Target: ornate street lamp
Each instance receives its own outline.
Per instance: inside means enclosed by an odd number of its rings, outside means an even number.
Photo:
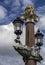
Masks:
[[[14,32],[17,36],[16,40],[15,38],[16,43],[21,41],[19,40],[20,38],[21,33],[22,35],[23,29],[23,22],[24,24],[23,19],[22,21],[20,17],[17,17],[13,22],[14,28]]]
[[[37,60],[39,62],[43,59],[42,56],[41,57],[39,50],[41,49],[39,49],[42,44],[43,35],[40,31],[39,28],[36,34],[34,36],[34,23],[37,22],[38,22],[38,16],[35,14],[34,9],[32,6],[28,6],[30,7],[26,7],[25,11],[23,12],[25,13],[23,13],[13,21],[14,28],[14,32],[17,36],[17,38],[15,40],[16,43],[19,43],[19,45],[15,46],[13,46],[16,51],[22,56],[23,56],[23,60],[25,61],[26,65],[36,65]],[[22,33],[23,29],[22,31],[23,20],[26,21],[26,45],[21,44],[20,37],[19,37]],[[35,43],[35,37],[37,41],[36,42],[36,46]]]
[[[21,18],[17,17],[13,22],[14,28],[14,33],[17,35],[21,35],[23,30],[22,31],[23,20],[22,22]]]
[[[44,37],[43,33],[40,32],[40,29],[38,29],[36,35],[35,33],[35,37],[36,45],[40,47],[39,48],[43,45],[43,35]]]

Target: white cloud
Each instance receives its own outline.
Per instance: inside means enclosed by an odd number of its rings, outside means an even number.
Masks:
[[[5,64],[10,65],[24,65],[24,63],[21,56],[13,49],[13,45],[15,45],[14,39],[16,38],[16,34],[15,36],[14,31],[13,24],[11,23],[8,25],[6,25],[0,26],[0,64],[3,65],[7,65]],[[22,38],[22,42],[24,42],[24,38],[23,38],[24,36],[23,35],[22,33],[21,37],[22,35],[21,40]],[[23,30],[24,30],[24,29],[23,28]],[[20,60],[21,60],[21,61],[20,62]],[[3,61],[3,62],[2,63],[2,61]]]
[[[22,61],[22,57],[17,55],[13,57],[9,56],[0,56],[0,65],[24,65],[24,62]],[[2,63],[2,61],[3,61],[3,62]]]
[[[36,9],[36,13],[37,13],[39,17],[39,21],[36,26],[40,27],[41,29],[45,30],[45,6],[41,6],[43,7],[39,7]]]
[[[14,33],[14,28],[12,23],[11,23],[7,25],[0,26],[0,37],[1,35],[0,40],[0,44],[1,42],[0,46],[10,45],[13,44],[11,45],[15,44],[14,40],[16,37],[16,35]],[[25,28],[23,26],[23,34],[19,37],[21,37],[22,44],[25,44],[25,39],[24,41],[25,37]],[[2,42],[2,40],[3,40],[3,41]]]
[[[45,65],[45,61],[42,63]]]
[[[35,35],[36,33],[38,29],[38,28],[35,24],[34,29]]]
[[[38,7],[36,10],[36,11],[39,16],[41,16],[45,15],[45,5],[41,7]]]
[[[0,4],[0,19],[4,19],[5,18],[7,14],[7,10],[2,6]]]
[[[42,15],[36,25],[37,28],[38,26],[41,30],[45,30],[45,15]]]
[[[40,21],[39,21],[41,24],[41,28],[45,30],[45,15],[43,15],[40,19]]]
[[[2,45],[6,45],[7,44],[8,45],[13,43],[14,36],[15,36],[13,32],[14,28],[13,30],[13,24],[11,23],[12,24],[0,26],[0,37],[1,35],[0,40],[0,47]]]

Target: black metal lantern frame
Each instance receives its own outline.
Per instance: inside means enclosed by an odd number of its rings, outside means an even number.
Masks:
[[[14,32],[17,36],[17,37],[14,41],[17,43],[21,43],[20,38],[21,33],[22,35],[23,27],[23,23],[24,23],[22,19],[19,17],[17,17],[13,22],[14,28]]]
[[[13,22],[14,28],[14,33],[17,35],[21,35],[22,34],[23,24],[24,22],[20,19],[22,18],[17,17]]]
[[[44,37],[43,32],[42,34],[38,28],[38,30],[36,34],[35,33],[36,45],[40,47],[43,45],[43,35]]]

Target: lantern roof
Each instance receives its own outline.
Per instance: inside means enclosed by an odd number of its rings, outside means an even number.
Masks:
[[[43,38],[44,34],[39,30],[41,29],[38,29],[36,35],[35,33],[35,37],[40,36],[42,36]]]
[[[23,24],[24,23],[22,19],[20,17],[16,17],[16,18],[13,22],[13,24],[18,23],[22,23]]]

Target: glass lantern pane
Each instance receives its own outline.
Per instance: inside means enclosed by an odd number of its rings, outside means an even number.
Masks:
[[[22,24],[20,23],[15,23],[14,28],[15,32],[17,30],[22,30]]]
[[[17,26],[17,30],[20,30],[19,26],[18,28]]]
[[[35,40],[35,45],[37,42],[37,37]]]
[[[14,33],[17,35],[21,35],[22,33],[22,27],[23,29],[22,24],[23,23],[17,22],[14,24]]]
[[[37,40],[40,44],[41,40],[40,39]]]
[[[43,39],[41,37],[41,43],[43,43]]]
[[[16,25],[14,25],[14,33],[16,29]]]
[[[22,24],[20,23],[16,23],[16,26],[17,30],[22,30]]]

